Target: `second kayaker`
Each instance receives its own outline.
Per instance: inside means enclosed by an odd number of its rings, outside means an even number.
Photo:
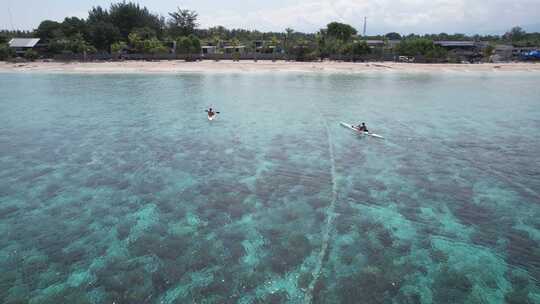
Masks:
[[[368,132],[367,126],[366,126],[364,122],[362,122],[361,125],[356,126],[356,129],[359,131],[364,132]]]

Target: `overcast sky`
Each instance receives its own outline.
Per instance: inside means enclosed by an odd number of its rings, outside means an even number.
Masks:
[[[367,15],[367,34],[372,35],[395,31],[401,33],[487,33],[499,34],[515,25],[525,26],[528,31],[540,31],[540,0],[333,0],[274,0],[270,1],[250,0],[186,0],[180,1],[166,0],[136,1],[149,8],[152,12],[166,15],[178,6],[198,11],[201,27],[221,25],[231,28],[257,29],[264,31],[283,31],[287,26],[299,31],[314,32],[333,20],[351,24],[361,32],[363,25],[363,17]],[[61,21],[66,16],[87,17],[88,10],[93,6],[100,5],[108,8],[112,1],[70,0],[0,0],[0,29],[35,29],[41,20],[49,19]]]

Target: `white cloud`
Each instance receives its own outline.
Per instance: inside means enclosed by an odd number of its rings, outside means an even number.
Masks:
[[[536,23],[540,16],[540,0],[525,0],[513,1],[493,0],[489,1],[457,0],[352,0],[313,0],[290,5],[275,9],[262,9],[245,13],[240,13],[230,10],[215,11],[209,15],[201,16],[201,22],[203,26],[221,25],[228,27],[236,27],[265,30],[281,31],[288,26],[300,31],[315,31],[332,21],[345,22],[354,25],[360,32],[363,24],[363,16],[368,16],[368,34],[383,33],[393,31],[404,33],[415,32],[428,32],[432,33],[445,32],[451,33],[458,32],[472,33],[506,29],[514,25]]]
[[[386,33],[392,31],[403,33],[448,32],[482,33],[496,31],[503,31],[515,25],[530,25],[538,24],[540,19],[540,0],[364,0],[278,0],[268,1],[234,0],[226,1],[204,0],[185,0],[180,2],[169,0],[134,0],[151,9],[165,15],[179,4],[200,12],[200,22],[202,27],[217,25],[239,28],[280,31],[289,26],[299,31],[312,32],[317,31],[331,21],[339,21],[351,24],[361,31],[364,16],[368,16],[368,34]],[[14,28],[34,29],[44,19],[62,20],[66,16],[73,15],[85,17],[92,5],[101,5],[108,7],[110,2],[116,2],[121,0],[83,0],[79,1],[61,0],[48,0],[45,6],[41,0],[16,1],[12,0],[0,0],[5,2],[12,12]],[[0,28],[11,28],[7,8],[0,11]]]

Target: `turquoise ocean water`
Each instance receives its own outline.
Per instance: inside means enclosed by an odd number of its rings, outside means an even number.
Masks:
[[[0,74],[0,303],[540,303],[540,78],[536,73],[455,73],[439,74],[378,73],[361,75],[281,74],[90,75],[62,74]],[[360,137],[339,125],[340,120],[353,123],[367,122],[369,130],[384,136],[385,140]],[[203,110],[212,104],[222,115],[209,123]]]

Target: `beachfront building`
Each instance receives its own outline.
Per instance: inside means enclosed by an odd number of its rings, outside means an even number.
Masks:
[[[216,54],[217,52],[217,48],[216,46],[206,45],[201,47],[201,54],[204,55],[209,55]]]
[[[270,49],[269,45],[268,47],[268,42],[264,40],[257,40],[253,42],[255,53],[272,53],[274,49]]]
[[[279,45],[274,45],[271,41],[261,40],[257,40],[253,42],[253,48],[255,52],[256,53],[275,54],[284,53],[284,51],[282,47],[278,44]]]
[[[370,48],[380,48],[384,47],[385,43],[385,41],[383,40],[365,40],[367,44]]]
[[[511,45],[500,44],[496,45],[492,56],[488,59],[492,62],[499,62],[508,61],[512,60],[514,47]]]
[[[443,47],[447,49],[460,49],[473,50],[476,46],[476,45],[475,41],[446,41],[442,40],[444,41],[434,41],[434,44]]]
[[[227,46],[223,47],[224,53],[226,54],[241,53],[239,54],[245,53],[246,48],[244,45],[241,45],[237,46]]]
[[[401,40],[395,39],[389,39],[391,40],[387,40],[386,47],[390,49],[395,49],[397,45],[401,42]]]
[[[487,48],[487,43],[482,42],[470,41],[434,41],[434,44],[442,47],[446,49],[450,55],[454,57],[457,61],[472,62],[476,62],[481,60],[483,56],[482,51],[486,46]]]
[[[12,38],[8,43],[9,47],[15,50],[16,55],[24,55],[28,49],[29,50],[34,49],[38,47],[38,44],[40,40],[39,38]]]
[[[267,44],[266,41],[262,40],[257,40],[253,42],[254,48],[256,53],[263,53],[265,48]]]

